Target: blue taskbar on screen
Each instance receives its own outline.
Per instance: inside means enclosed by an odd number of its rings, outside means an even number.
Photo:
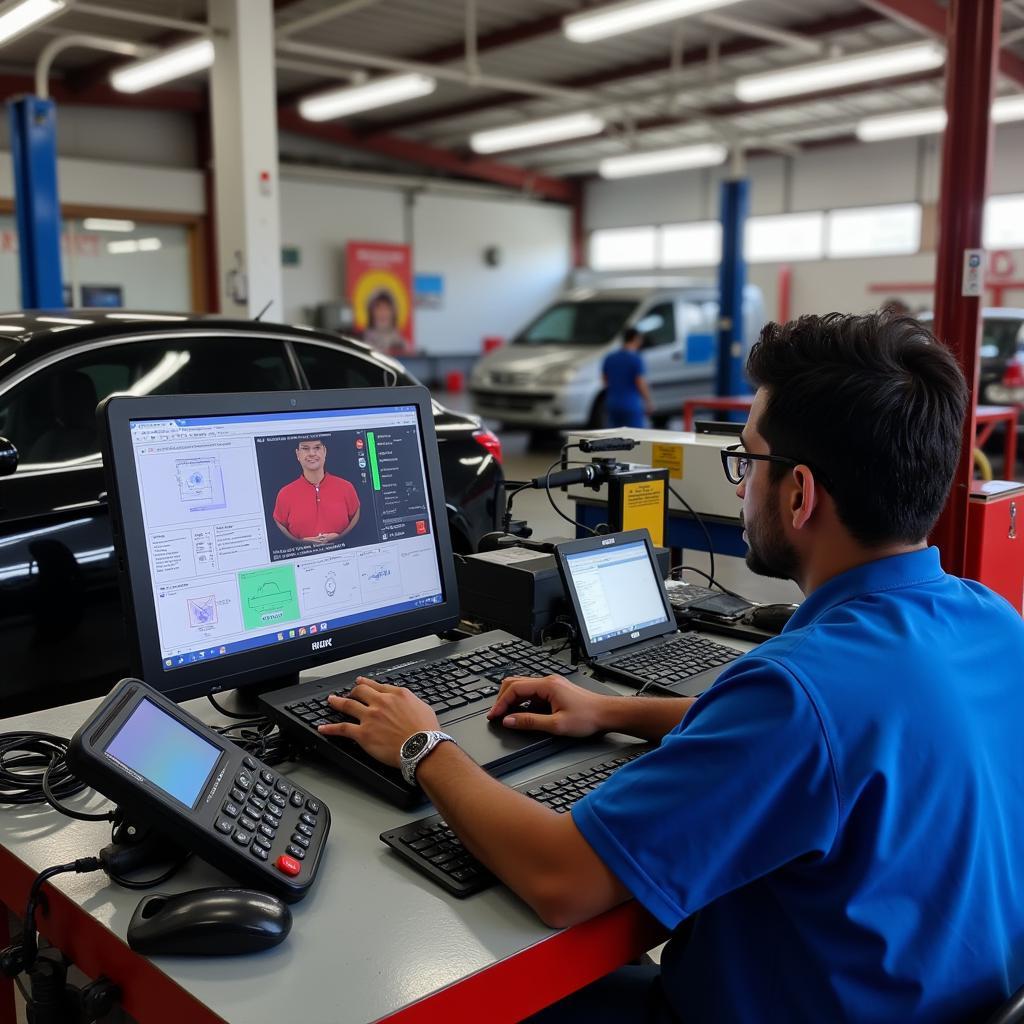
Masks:
[[[400,613],[440,603],[444,596],[439,593],[388,606],[364,611],[347,616],[283,628],[275,633],[270,633],[211,647],[199,648],[193,651],[178,653],[163,659],[163,669],[167,671],[246,651],[292,641],[301,638],[316,637],[340,628],[369,620]]]

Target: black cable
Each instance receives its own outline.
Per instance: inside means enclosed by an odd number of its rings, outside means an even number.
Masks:
[[[66,752],[70,740],[51,734],[26,731],[0,734],[0,802],[17,806],[26,806],[45,802],[62,814],[77,820],[92,821],[114,821],[114,811],[93,813],[78,811],[67,806],[61,802],[89,788],[71,773],[66,764]]]
[[[706,574],[712,586],[718,586],[722,589],[715,579],[715,559],[713,543],[710,532],[703,520],[671,484],[667,484],[668,488],[672,494],[684,507],[700,527],[704,534],[708,545],[709,563],[710,573]]]
[[[700,569],[690,566],[682,565],[673,568],[670,572],[670,579],[674,573],[688,571],[695,573],[707,580],[722,591],[727,594],[752,605],[756,603],[726,587],[716,580],[712,580],[708,573]]]
[[[38,950],[38,942],[35,921],[35,915],[40,899],[42,886],[51,878],[63,873],[90,873],[104,869],[101,862],[97,857],[79,858],[73,862],[48,868],[38,874],[31,886],[25,916],[25,929],[22,942],[23,956],[22,971],[28,971],[34,963]]]
[[[222,715],[227,718],[236,720],[247,721],[258,719],[264,717],[251,712],[245,713],[232,712],[225,708],[217,702],[213,694],[208,694],[207,698],[210,704]]]
[[[555,467],[563,465],[563,460],[561,457],[552,463],[546,472],[545,477],[545,492],[551,506],[558,515],[571,524],[585,531],[593,536],[598,536],[598,531],[593,529],[570,517],[559,508],[555,502],[551,491],[550,480],[550,475],[554,471]]]

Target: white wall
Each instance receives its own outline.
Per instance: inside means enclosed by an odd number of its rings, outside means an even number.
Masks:
[[[414,209],[414,261],[417,272],[443,275],[445,292],[441,310],[416,310],[417,347],[432,352],[480,352],[484,335],[508,336],[521,327],[562,289],[570,269],[570,213],[565,207],[520,200],[491,200],[425,195],[416,198]],[[494,268],[484,264],[483,251],[492,245],[500,250],[500,263]]]
[[[286,168],[282,185],[282,245],[299,247],[300,266],[283,268],[286,320],[309,323],[311,308],[321,301],[340,301],[344,296],[346,243],[351,239],[412,244],[415,272],[443,276],[445,289],[440,310],[414,310],[416,348],[429,354],[479,352],[484,335],[507,335],[519,328],[563,287],[570,267],[570,215],[564,207],[513,198],[484,198],[443,195],[291,179]],[[489,245],[501,248],[501,264],[493,268],[484,265],[483,252]]]

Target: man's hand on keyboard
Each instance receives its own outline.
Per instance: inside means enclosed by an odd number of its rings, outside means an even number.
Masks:
[[[436,715],[425,703],[406,688],[382,684],[366,677],[359,677],[348,696],[330,695],[328,702],[335,710],[354,719],[354,722],[322,725],[318,728],[320,733],[354,740],[371,756],[392,767],[399,767],[401,746],[415,732],[438,730],[439,724]]]
[[[560,675],[553,674],[542,677],[511,677],[503,680],[497,700],[488,714],[488,719],[501,721],[502,726],[519,730],[532,730],[568,736],[584,737],[602,731],[602,713],[609,699],[577,686]],[[540,714],[532,713],[525,709],[508,713],[524,702],[539,700],[550,704],[550,713]]]

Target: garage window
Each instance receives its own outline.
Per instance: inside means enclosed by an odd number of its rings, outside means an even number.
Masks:
[[[757,217],[749,219],[746,226],[745,250],[748,262],[757,263],[812,259],[821,259],[824,254],[824,213],[819,211],[804,213]]]
[[[1024,247],[1024,194],[1011,194],[990,197],[985,206],[983,236],[986,249],[995,249]]]
[[[920,246],[921,224],[921,206],[915,203],[833,210],[828,215],[827,256],[836,258],[910,254],[916,253]]]
[[[635,228],[594,230],[590,237],[590,266],[596,270],[621,270],[650,268],[655,266],[656,256],[656,229],[652,226]]]

